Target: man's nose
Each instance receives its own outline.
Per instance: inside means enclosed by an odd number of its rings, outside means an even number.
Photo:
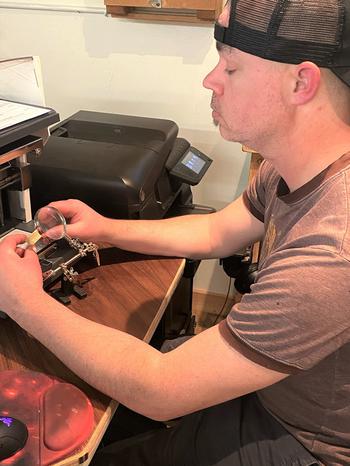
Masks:
[[[216,95],[222,95],[223,93],[223,87],[221,82],[219,78],[218,68],[218,64],[204,79],[203,82],[203,86],[208,89],[212,90]]]

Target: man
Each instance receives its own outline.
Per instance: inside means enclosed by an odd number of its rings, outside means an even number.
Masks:
[[[349,193],[350,139],[350,31],[350,0],[310,0],[237,0],[226,6],[215,30],[219,56],[218,64],[204,80],[204,86],[213,91],[212,105],[214,117],[224,138],[246,144],[261,153],[265,159],[255,180],[241,197],[221,211],[210,215],[152,221],[111,220],[104,218],[82,203],[74,200],[54,203],[69,221],[68,233],[83,240],[104,241],[135,251],[198,258],[224,257],[264,237],[264,243],[256,282],[223,322],[194,337],[169,353],[163,354],[128,335],[86,320],[65,309],[42,290],[41,272],[36,255],[28,250],[22,258],[16,252],[16,245],[25,239],[20,235],[5,239],[0,245],[0,307],[87,382],[134,410],[153,419],[164,420],[184,416],[173,428],[150,432],[112,445],[98,452],[92,465],[211,466],[344,465],[350,463],[350,344],[350,270]],[[20,290],[16,277],[22,277]],[[190,227],[192,236],[184,235]]]

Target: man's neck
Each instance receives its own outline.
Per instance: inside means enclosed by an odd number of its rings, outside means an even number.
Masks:
[[[290,191],[294,191],[309,181],[338,159],[344,154],[350,151],[350,127],[344,125],[343,127],[335,127],[331,125],[326,129],[314,131],[313,127],[302,130],[281,138],[278,144],[274,142],[261,150],[261,155],[266,159],[270,161],[289,187]]]

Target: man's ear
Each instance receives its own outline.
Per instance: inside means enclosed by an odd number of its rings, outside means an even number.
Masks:
[[[230,3],[228,0],[225,5],[223,9],[218,18],[218,23],[223,26],[226,27],[228,27],[229,23],[230,13]]]
[[[293,76],[294,86],[293,84],[292,102],[295,105],[302,105],[312,100],[316,93],[319,88],[321,77],[321,71],[319,67],[315,64],[311,62],[307,61],[295,66],[293,70]]]

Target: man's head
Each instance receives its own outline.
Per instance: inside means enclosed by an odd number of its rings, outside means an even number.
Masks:
[[[232,0],[224,11],[225,24],[221,23],[215,26],[215,40],[250,54],[280,63],[298,64],[304,61],[310,61],[321,67],[329,68],[350,87],[350,0]]]
[[[350,0],[233,0],[224,9],[215,28],[215,33],[220,59],[218,65],[205,79],[204,86],[213,90],[213,101],[214,117],[220,125],[220,129],[224,138],[248,144],[253,142],[254,137],[269,138],[274,136],[276,126],[281,131],[287,130],[293,120],[295,111],[330,89],[329,83],[337,82],[325,68],[331,69],[346,85],[339,82],[337,89],[337,95],[350,95],[350,41]]]

